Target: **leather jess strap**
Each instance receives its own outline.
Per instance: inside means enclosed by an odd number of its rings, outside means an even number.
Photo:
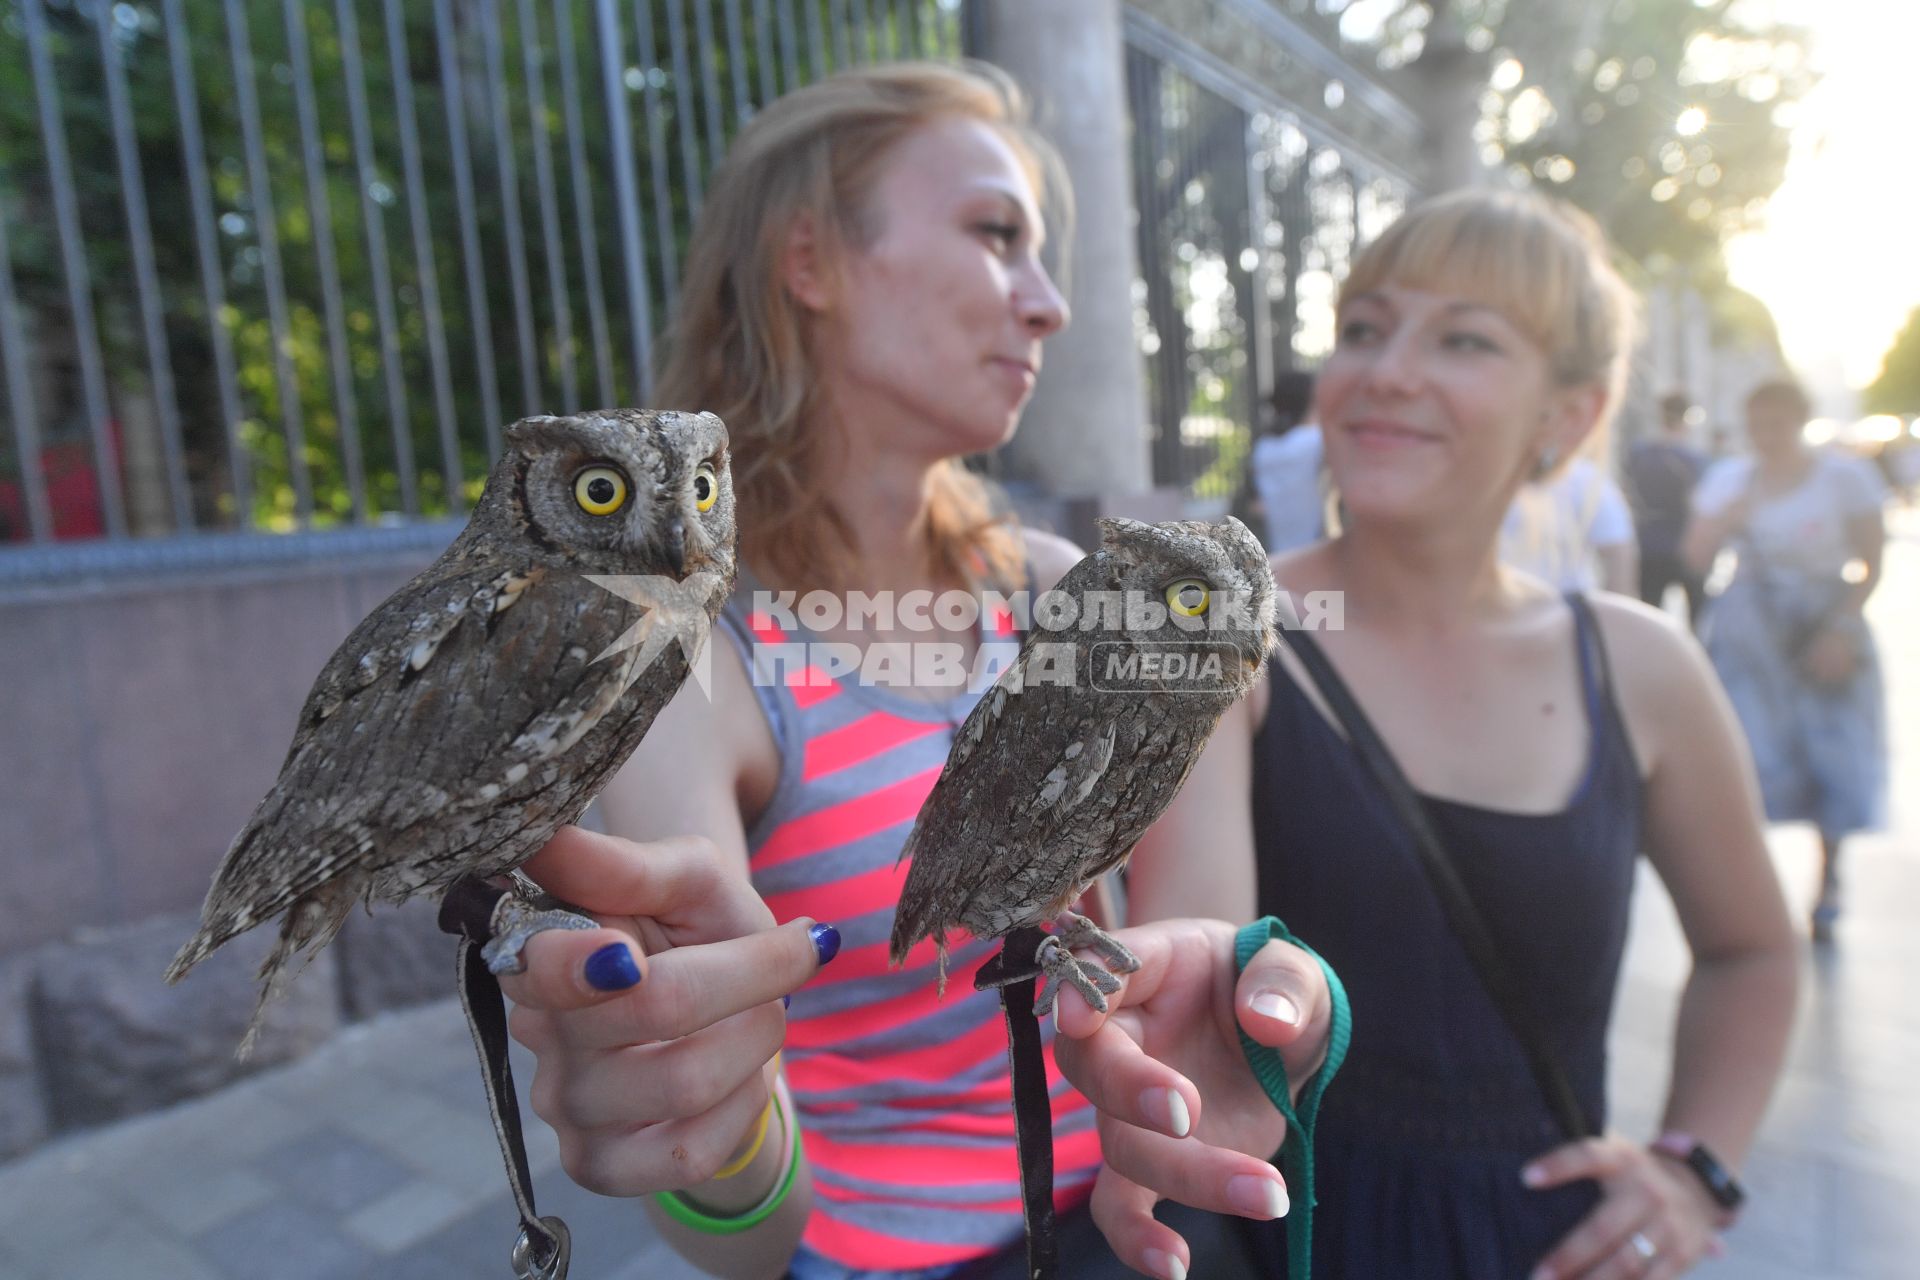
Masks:
[[[558,1216],[539,1217],[536,1211],[517,1097],[509,1061],[505,1002],[498,983],[480,952],[492,935],[493,911],[507,891],[471,877],[462,877],[447,890],[438,917],[441,930],[457,937],[457,973],[461,1001],[480,1062],[489,1109],[522,1228],[508,1258],[516,1280],[566,1280],[570,1261],[570,1232]]]
[[[1059,1248],[1053,1192],[1054,1166],[1051,1105],[1042,1037],[1034,1012],[1037,970],[1025,959],[1034,955],[1046,934],[1037,927],[1025,927],[1008,933],[1001,949],[976,973],[975,988],[998,987],[1008,1038],[1012,1099],[1022,1200],[1026,1228],[1028,1280],[1052,1280],[1059,1275]],[[1008,981],[1016,973],[1024,976]]]

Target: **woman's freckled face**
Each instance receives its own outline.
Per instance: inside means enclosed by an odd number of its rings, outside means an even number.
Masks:
[[[875,418],[914,432],[930,456],[951,456],[993,448],[1011,436],[1040,370],[1042,341],[1067,323],[1067,307],[1039,259],[1044,230],[1028,171],[1008,139],[983,122],[955,118],[924,126],[902,140],[889,155],[867,214],[873,240],[847,253],[828,312],[823,370],[850,417]]]
[[[1340,312],[1337,343],[1318,376],[1315,401],[1331,471],[1349,511],[1395,518],[1442,515],[1466,505],[1504,505],[1503,492],[1540,454],[1543,429],[1556,389],[1545,352],[1497,310],[1468,296],[1388,285],[1348,299]]]

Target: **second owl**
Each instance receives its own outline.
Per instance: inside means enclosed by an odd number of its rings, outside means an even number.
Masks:
[[[1043,943],[1035,961],[1049,980],[1035,1011],[1046,1014],[1062,982],[1073,984],[1098,1009],[1117,984],[1102,968],[1074,960],[1067,948],[1089,944],[1122,972],[1135,965],[1126,949],[1068,908],[1093,881],[1124,864],[1134,845],[1176,795],[1225,710],[1254,686],[1274,640],[1275,593],[1265,551],[1245,525],[1105,519],[1102,547],[1079,562],[1039,604],[1022,653],[970,713],[900,855],[911,862],[892,930],[890,957],[898,965],[920,939],[933,939],[944,968],[947,932],[958,927],[978,937],[1000,937],[1022,927],[1058,920],[1064,931]]]

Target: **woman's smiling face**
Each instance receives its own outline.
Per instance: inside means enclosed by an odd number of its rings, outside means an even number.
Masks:
[[[1467,295],[1387,284],[1346,299],[1340,312],[1336,347],[1318,374],[1316,401],[1330,469],[1350,515],[1398,521],[1445,517],[1467,509],[1503,513],[1515,489],[1550,445],[1563,456],[1585,432],[1566,417],[1571,391],[1556,384],[1546,352],[1499,310]]]

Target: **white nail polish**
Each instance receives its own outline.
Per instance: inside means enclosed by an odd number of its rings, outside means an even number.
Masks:
[[[1297,1025],[1301,1017],[1299,1009],[1290,999],[1276,992],[1262,992],[1252,998],[1250,1005],[1255,1012],[1282,1022],[1290,1026]]]
[[[1176,1137],[1185,1138],[1191,1131],[1191,1120],[1189,1110],[1181,1094],[1176,1091],[1169,1089],[1167,1093],[1171,1130]]]
[[[1166,1280],[1187,1280],[1187,1268],[1177,1255],[1173,1255],[1157,1250],[1149,1249],[1144,1252],[1142,1261],[1149,1272]]]
[[[1257,1175],[1236,1175],[1229,1179],[1227,1186],[1227,1200],[1243,1215],[1272,1219],[1287,1215],[1290,1205],[1285,1186],[1277,1178]]]

